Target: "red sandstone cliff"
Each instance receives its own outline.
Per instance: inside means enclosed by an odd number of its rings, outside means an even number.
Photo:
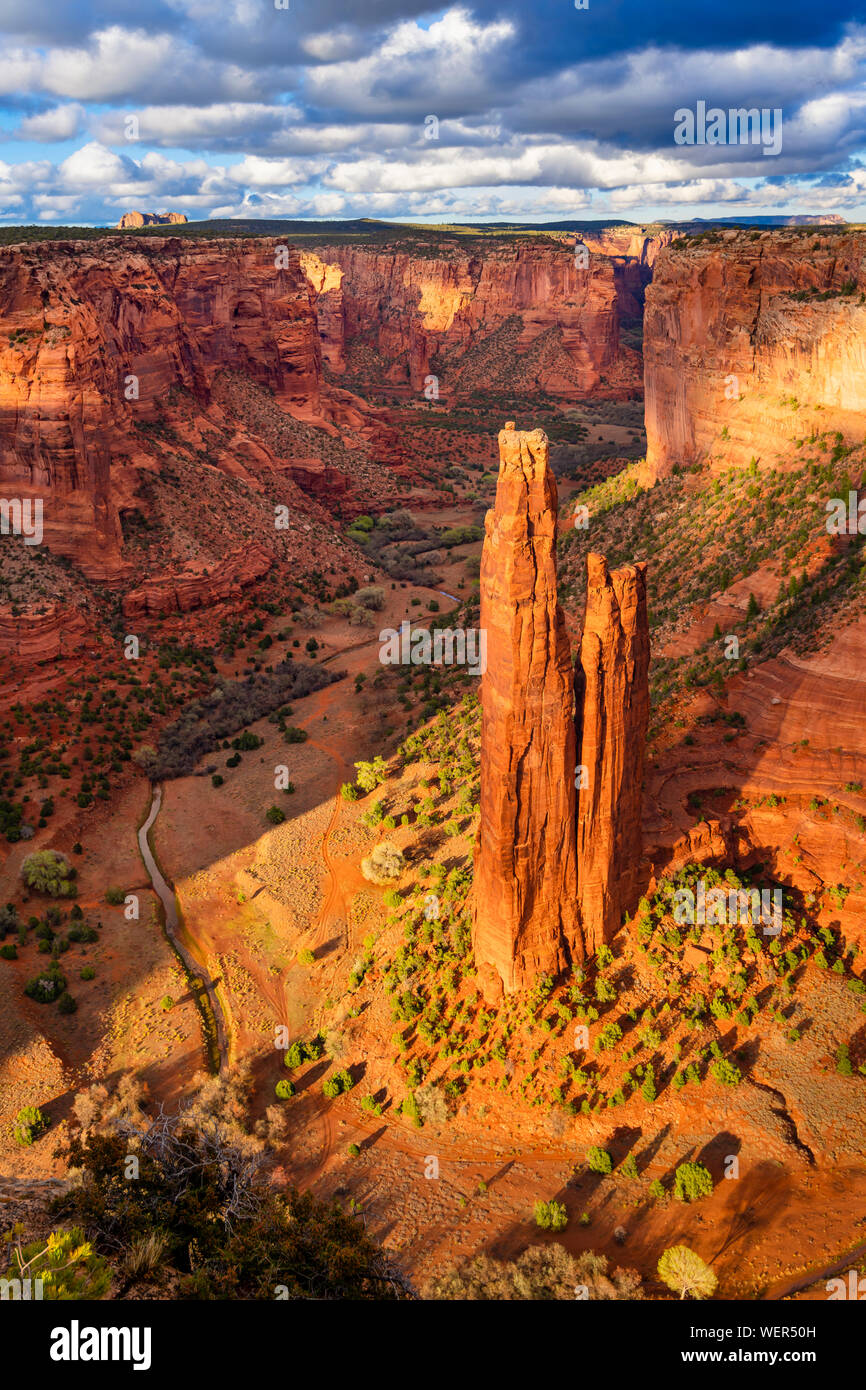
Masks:
[[[571,247],[519,245],[492,246],[476,256],[444,245],[440,255],[416,256],[392,247],[321,246],[302,255],[302,263],[314,290],[324,359],[336,373],[345,370],[353,348],[378,355],[388,381],[422,393],[427,375],[437,375],[442,394],[466,393],[478,387],[503,386],[577,398],[595,392],[627,395],[639,387],[639,355],[620,343],[617,292],[613,263],[604,256],[591,256],[587,269],[577,268]]]
[[[581,924],[587,949],[593,951],[612,938],[621,925],[624,912],[633,910],[637,896],[642,843],[641,820],[646,737],[649,713],[649,637],[646,598],[646,564],[628,565],[609,573],[604,557],[591,553],[588,558],[586,609],[578,662],[575,668],[575,703],[579,762],[583,771],[577,803],[578,898]]]
[[[42,661],[55,659],[75,651],[87,640],[88,625],[82,613],[52,602],[40,610],[35,607],[18,615],[7,604],[0,608],[0,657],[31,667]]]
[[[572,671],[564,617],[557,600],[555,563],[556,485],[548,465],[548,441],[543,431],[520,432],[509,422],[499,436],[500,468],[495,507],[487,513],[481,573],[481,630],[487,633],[487,669],[482,679],[481,822],[475,857],[475,913],[473,935],[476,963],[486,993],[528,986],[540,972],[558,973],[569,959],[583,957],[578,925],[574,827],[575,801],[575,738],[572,714]]]
[[[226,599],[239,597],[242,591],[268,572],[273,562],[272,556],[259,545],[241,547],[228,555],[218,564],[207,570],[199,566],[181,573],[151,576],[141,587],[125,594],[121,608],[125,618],[165,616],[175,613],[186,613],[202,607],[207,607]]]
[[[274,238],[201,241],[161,238],[130,240],[114,237],[99,241],[16,245],[0,250],[0,448],[0,485],[5,495],[43,497],[45,544],[73,558],[91,578],[115,579],[124,574],[118,508],[131,504],[137,481],[136,462],[147,456],[145,430],[156,421],[171,389],[182,388],[205,408],[215,376],[228,367],[271,389],[281,404],[313,412],[318,406],[321,370],[319,344],[309,286],[293,249],[277,260]]]
[[[696,241],[680,241],[661,252],[647,294],[644,327],[647,469],[650,480],[668,473],[674,465],[710,459],[727,466],[748,464],[752,457],[769,467],[795,457],[795,441],[815,431],[839,430],[847,440],[862,440],[866,419],[866,234],[816,230],[806,233],[789,230],[754,232],[727,230]]]

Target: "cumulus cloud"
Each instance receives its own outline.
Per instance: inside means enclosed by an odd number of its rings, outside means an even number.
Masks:
[[[67,145],[61,158],[0,164],[0,217],[114,222],[124,206],[174,207],[196,217],[346,216],[549,219],[575,214],[644,216],[647,210],[685,216],[714,209],[866,211],[861,152],[866,144],[866,31],[847,0],[824,0],[820,10],[790,7],[784,29],[748,0],[728,0],[725,21],[709,12],[697,23],[688,0],[667,0],[662,12],[632,0],[594,12],[591,25],[564,0],[474,0],[431,13],[428,0],[327,0],[282,12],[259,0],[96,0],[65,8],[44,0],[5,0],[1,19],[9,38],[0,51],[0,119],[12,141]],[[674,111],[702,100],[709,106],[782,108],[784,139],[778,158],[749,145],[676,145]]]

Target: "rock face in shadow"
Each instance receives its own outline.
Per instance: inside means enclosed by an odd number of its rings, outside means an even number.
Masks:
[[[476,904],[473,933],[477,968],[487,996],[528,986],[542,972],[558,973],[570,958],[583,956],[578,922],[575,846],[575,734],[572,713],[572,667],[564,616],[557,599],[555,556],[557,490],[548,462],[548,440],[543,431],[521,432],[510,422],[499,435],[500,469],[495,506],[487,515],[481,572],[481,629],[487,633],[487,669],[482,679],[481,820],[475,855]]]
[[[487,668],[481,683],[482,714],[480,824],[475,853],[474,951],[480,983],[487,999],[527,987],[543,972],[555,973],[612,938],[636,900],[641,854],[642,787],[649,706],[648,681],[649,651],[645,564],[629,565],[611,573],[601,555],[589,555],[586,615],[576,671],[557,593],[555,543],[558,492],[548,464],[548,441],[543,431],[521,432],[509,422],[499,436],[500,469],[495,506],[487,515],[481,569],[481,628],[487,635]]]
[[[623,913],[635,904],[642,845],[641,824],[643,778],[649,707],[648,675],[649,649],[645,564],[627,565],[610,573],[603,555],[588,555],[587,596],[583,631],[575,674],[575,715],[581,773],[577,804],[578,903],[586,949],[591,952],[612,938],[622,923]]]

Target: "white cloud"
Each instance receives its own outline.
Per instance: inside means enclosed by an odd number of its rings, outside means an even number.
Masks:
[[[24,119],[14,133],[18,139],[45,142],[63,141],[76,137],[82,130],[86,114],[85,107],[78,103],[68,103]]]

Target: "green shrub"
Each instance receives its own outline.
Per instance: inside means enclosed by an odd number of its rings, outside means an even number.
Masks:
[[[586,1162],[590,1170],[599,1174],[611,1174],[613,1166],[612,1157],[608,1151],[596,1146],[588,1148]]]
[[[83,1230],[76,1227],[39,1238],[23,1247],[18,1243],[12,1247],[12,1261],[5,1271],[4,1279],[39,1280],[41,1299],[49,1301],[92,1301],[102,1299],[110,1287],[111,1271],[105,1259],[95,1253],[90,1242],[85,1240]]]
[[[539,1200],[535,1202],[534,1211],[535,1222],[538,1229],[547,1229],[557,1232],[564,1230],[568,1223],[568,1214],[564,1204],[556,1201],[547,1202]]]
[[[18,1112],[13,1127],[13,1133],[16,1143],[23,1146],[29,1146],[48,1128],[48,1122],[40,1109],[34,1106],[25,1106]]]
[[[687,1203],[698,1200],[703,1197],[711,1194],[713,1190],[713,1181],[711,1175],[705,1165],[699,1162],[686,1162],[679,1165],[675,1171],[674,1194],[677,1199]]]
[[[278,807],[272,805],[266,812],[265,817],[268,822],[274,825],[282,824],[286,819],[285,813]]]
[[[62,1014],[69,1015],[77,1011],[78,1006],[76,1001],[73,996],[65,990],[58,999],[58,1011]]]
[[[282,1078],[275,1084],[275,1092],[278,1098],[282,1100],[288,1099],[294,1096],[296,1088],[290,1079],[286,1078]]]
[[[75,894],[74,873],[64,855],[53,849],[34,852],[25,858],[21,867],[21,874],[28,888],[56,897],[71,897]]]
[[[88,965],[83,967],[80,972],[79,978],[84,981],[89,981],[95,978],[95,969],[91,966]]]
[[[38,1002],[47,1004],[56,1002],[66,989],[66,980],[53,961],[48,968],[30,980],[25,984],[24,991],[27,996]]]

